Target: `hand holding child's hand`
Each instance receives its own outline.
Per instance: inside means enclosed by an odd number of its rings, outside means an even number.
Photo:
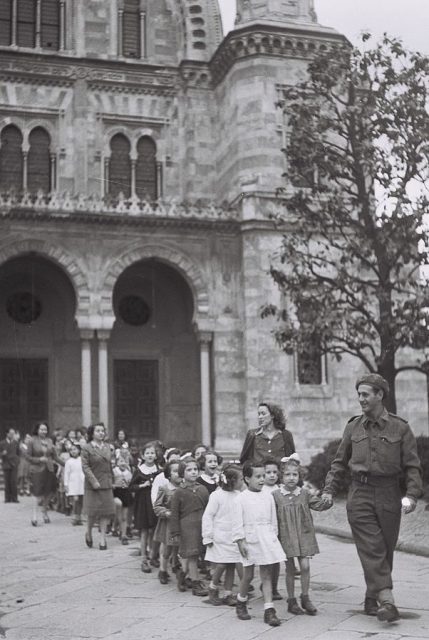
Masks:
[[[329,493],[322,493],[321,498],[323,500],[325,508],[329,508],[333,506],[333,498],[331,494]]]
[[[145,488],[149,486],[150,486],[150,481],[148,480],[144,482],[139,485],[139,488]]]
[[[246,541],[243,539],[238,541],[238,545],[240,553],[244,558],[247,558],[248,556],[248,549]]]
[[[170,518],[171,516],[171,512],[170,510],[166,510],[165,512],[165,516],[166,518]]]

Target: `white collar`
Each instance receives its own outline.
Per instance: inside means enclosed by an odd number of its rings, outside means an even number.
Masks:
[[[292,492],[287,490],[284,485],[281,485],[280,487],[280,491],[282,494],[283,495],[292,495],[296,496],[300,495],[301,491],[301,487],[296,487],[296,489]]]

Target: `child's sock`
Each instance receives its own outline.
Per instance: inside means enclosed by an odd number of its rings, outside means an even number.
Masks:
[[[274,608],[274,604],[271,602],[269,603],[264,603],[264,610],[271,609],[269,608]]]
[[[247,602],[248,598],[247,596],[243,598],[240,594],[237,594],[237,599],[238,601],[243,603]]]
[[[226,597],[232,594],[232,591],[230,590],[224,590],[224,597]]]
[[[209,588],[212,589],[216,589],[218,588],[217,585],[216,586],[212,580],[209,585]]]

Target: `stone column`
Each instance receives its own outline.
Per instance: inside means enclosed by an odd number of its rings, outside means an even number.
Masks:
[[[146,28],[146,15],[145,11],[141,11],[140,14],[140,59],[147,59]]]
[[[11,41],[11,45],[13,46],[17,46],[17,0],[13,0],[12,3],[12,24]]]
[[[36,3],[36,19],[35,40],[35,48],[40,48],[41,46],[41,0],[37,0]]]
[[[118,9],[118,20],[117,41],[117,55],[121,57],[122,55],[123,57],[123,9]]]
[[[162,162],[158,161],[156,163],[156,167],[157,189],[157,200],[162,199],[163,195],[163,179]]]
[[[60,29],[59,50],[63,52],[66,48],[66,15],[65,0],[60,0]]]
[[[109,387],[108,382],[108,348],[107,343],[110,336],[110,331],[106,330],[97,330],[98,346],[98,366],[99,400],[99,419],[106,427],[108,430],[108,391]]]
[[[198,333],[198,339],[200,346],[200,364],[201,386],[201,441],[207,445],[211,445],[212,438],[211,419],[211,366],[210,349],[213,337],[212,332],[202,331]]]
[[[80,330],[81,342],[81,386],[82,416],[82,425],[89,426],[92,422],[92,406],[91,355],[91,341],[95,335],[93,330]]]

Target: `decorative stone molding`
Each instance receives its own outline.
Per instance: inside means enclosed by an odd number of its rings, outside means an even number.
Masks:
[[[207,89],[211,88],[211,73],[209,65],[206,63],[200,63],[189,61],[183,61],[179,68],[180,77],[184,85],[188,87],[203,89]]]
[[[91,216],[131,218],[152,218],[218,221],[237,221],[239,217],[236,209],[225,209],[214,204],[205,205],[161,201],[152,202],[140,200],[136,197],[125,199],[121,193],[118,199],[113,199],[107,196],[63,193],[53,192],[47,194],[40,191],[36,194],[26,192],[17,194],[11,191],[0,193],[0,215],[12,215],[14,211],[21,211],[26,210],[36,214],[50,214],[54,217],[70,214],[81,214]]]
[[[164,244],[138,246],[131,249],[126,248],[121,255],[112,256],[112,260],[103,284],[103,297],[112,300],[113,290],[116,282],[118,278],[125,269],[135,263],[145,259],[156,259],[166,263],[178,271],[184,278],[190,287],[193,294],[194,302],[194,317],[193,322],[198,323],[199,319],[207,317],[209,310],[209,297],[208,288],[204,278],[197,265],[185,254],[181,252],[178,248]]]
[[[77,63],[70,58],[55,56],[55,62],[51,57],[43,59],[39,57],[36,62],[33,54],[17,55],[7,51],[0,58],[0,77],[3,81],[24,82],[29,84],[63,86],[72,86],[76,80],[86,80],[91,90],[107,90],[111,92],[125,92],[146,93],[160,95],[175,95],[177,80],[177,75],[174,70],[167,70],[161,67],[149,67],[138,62],[133,64],[118,61],[100,62],[89,61],[84,63]],[[129,69],[134,66],[139,68]]]
[[[219,47],[210,62],[210,67],[214,84],[220,83],[229,70],[237,60],[252,56],[277,56],[298,59],[308,59],[333,47],[344,46],[347,42],[345,37],[335,32],[324,33],[322,26],[320,33],[303,29],[291,29],[273,26],[256,25],[247,27],[230,32]]]

